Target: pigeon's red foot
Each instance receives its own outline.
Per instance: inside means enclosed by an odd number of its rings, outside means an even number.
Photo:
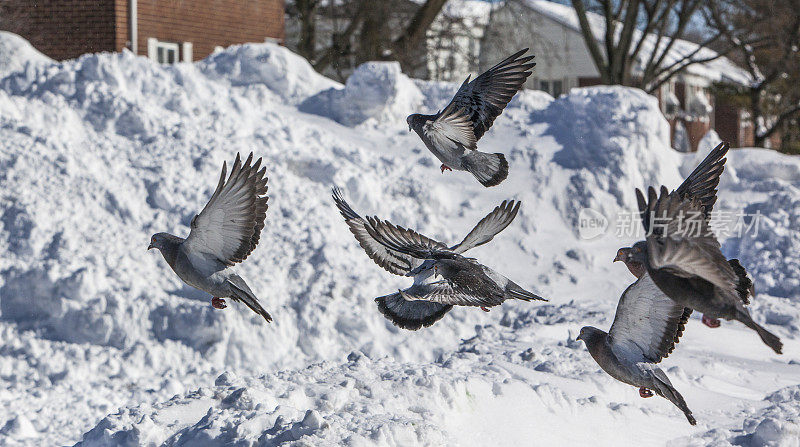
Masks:
[[[488,312],[491,310],[487,308],[488,307],[480,306],[480,309],[484,311],[484,312]]]
[[[654,395],[652,391],[649,389],[645,387],[640,387],[639,389],[639,393],[642,398],[648,398],[653,396]]]
[[[212,306],[217,309],[225,309],[227,306],[223,298],[213,297],[211,301]]]
[[[452,169],[446,165],[444,164],[443,163],[440,167],[442,173],[444,173],[445,170],[452,171]]]
[[[716,328],[720,327],[721,323],[719,319],[712,318],[707,316],[704,314],[701,319],[702,323],[711,328]]]

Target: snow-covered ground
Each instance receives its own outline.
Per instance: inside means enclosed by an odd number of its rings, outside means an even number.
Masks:
[[[662,365],[699,420],[695,428],[666,399],[640,399],[636,390],[604,374],[575,337],[581,325],[609,328],[620,292],[633,280],[623,265],[611,263],[617,248],[635,241],[635,235],[619,234],[635,205],[633,188],[662,183],[674,188],[715,142],[709,135],[700,154],[683,155],[669,148],[669,130],[653,98],[633,89],[602,87],[579,89],[557,99],[535,91],[521,92],[480,142],[482,150],[507,154],[510,177],[497,188],[482,188],[468,173],[439,173],[438,163],[404,123],[407,113],[442,108],[458,85],[409,80],[395,64],[365,64],[343,85],[316,75],[305,61],[281,47],[265,44],[232,47],[198,63],[161,66],[129,53],[88,55],[63,63],[50,62],[12,34],[0,33],[0,416],[0,445],[368,445],[551,445],[555,444],[798,445],[800,428],[800,159],[760,149],[732,151],[718,195],[722,221],[743,212],[757,215],[758,227],[722,238],[725,254],[739,257],[757,281],[753,316],[785,340],[784,355],[776,356],[738,322],[709,330],[694,315],[678,348]],[[476,309],[455,309],[433,327],[414,332],[398,330],[380,315],[372,299],[409,285],[406,279],[389,275],[368,259],[351,235],[328,196],[333,185],[340,186],[357,212],[377,215],[445,241],[456,242],[487,212],[506,198],[524,202],[516,220],[492,242],[469,253],[550,301],[544,304],[509,302],[487,314]],[[182,284],[156,253],[145,251],[152,232],[187,234],[189,221],[211,194],[222,162],[250,150],[265,158],[270,178],[270,207],[260,245],[242,266],[243,275],[276,321],[271,325],[236,303],[222,312],[209,307],[209,297]],[[590,240],[580,238],[579,215],[587,207],[609,218],[607,233]]]

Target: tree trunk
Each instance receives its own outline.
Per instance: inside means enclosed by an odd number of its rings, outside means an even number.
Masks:
[[[359,41],[356,53],[356,64],[360,64],[365,62],[384,59],[384,51],[385,45],[388,40],[388,28],[386,25],[386,2],[380,1],[369,1],[363,3],[361,7],[364,8],[364,18],[359,35]]]
[[[401,34],[391,45],[392,58],[399,61],[404,71],[411,72],[414,67],[414,57],[420,57],[421,52],[416,51],[423,44],[426,33],[435,19],[441,11],[447,0],[427,0],[417,11],[405,29]]]
[[[764,143],[766,139],[763,133],[759,132],[760,123],[763,119],[763,112],[761,106],[761,85],[750,89],[751,117],[751,120],[753,128],[753,136],[754,140],[753,145],[756,147],[764,147]]]
[[[310,61],[314,60],[316,49],[316,11],[318,4],[318,0],[295,0],[295,5],[297,9],[301,28],[298,45],[298,50],[299,54]]]

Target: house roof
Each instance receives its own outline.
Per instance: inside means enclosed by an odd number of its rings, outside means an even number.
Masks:
[[[711,61],[693,64],[683,69],[687,73],[702,77],[711,81],[747,85],[752,81],[748,72],[735,64],[729,59],[723,56]],[[532,10],[557,22],[568,28],[581,32],[580,26],[577,15],[572,7],[544,0],[526,0],[525,4]],[[664,62],[667,66],[686,57],[699,48],[698,52],[691,59],[700,60],[716,56],[718,53],[710,49],[682,39],[677,39],[665,58]],[[605,34],[605,19],[599,14],[588,12],[587,18],[596,40],[603,41]],[[640,64],[636,66],[633,70],[641,70],[642,66],[653,51],[657,41],[657,36],[649,33],[637,59]],[[641,34],[641,30],[635,30],[637,42]],[[660,46],[667,45],[667,39],[663,39]]]

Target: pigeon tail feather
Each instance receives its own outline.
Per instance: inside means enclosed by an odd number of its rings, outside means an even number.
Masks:
[[[489,154],[477,151],[471,151],[462,157],[462,167],[469,172],[485,187],[489,187],[498,185],[508,177],[508,163],[504,155],[500,153]]]
[[[696,419],[693,417],[692,412],[688,407],[682,395],[674,388],[661,370],[656,370],[654,376],[655,392],[659,395],[670,401],[682,411],[691,425],[696,425]]]
[[[548,301],[548,300],[537,295],[524,289],[518,285],[512,282],[511,281],[507,287],[507,293],[513,298],[519,299],[525,301],[537,300],[540,301]]]
[[[260,304],[257,298],[242,279],[238,277],[233,279],[241,283],[238,285],[229,280],[228,282],[230,285],[233,293],[231,297],[234,300],[242,302],[255,313],[263,317],[268,323],[272,321],[272,317]]]
[[[396,326],[409,330],[417,330],[423,327],[429,327],[444,316],[454,306],[421,300],[409,301],[403,298],[401,292],[389,295],[375,298],[379,311]]]
[[[756,331],[763,342],[778,354],[782,354],[782,348],[783,344],[780,339],[780,338],[766,330],[764,327],[753,321],[751,317],[744,311],[740,311],[735,319],[746,325],[747,327]]]

